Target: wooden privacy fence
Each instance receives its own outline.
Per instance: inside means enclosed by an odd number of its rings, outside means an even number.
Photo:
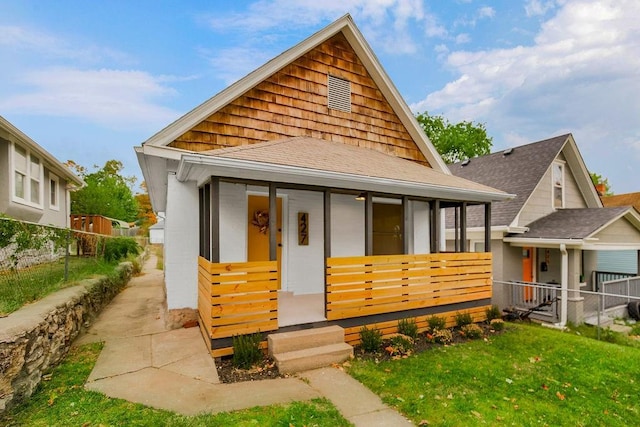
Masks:
[[[327,320],[334,320],[449,304],[491,298],[492,292],[492,262],[491,253],[440,253],[436,254],[376,256],[334,258],[327,259]]]
[[[279,287],[277,265],[276,261],[236,263],[211,263],[203,257],[199,257],[198,302],[198,309],[203,328],[211,339],[230,337],[234,335],[269,331],[278,329],[277,308],[278,304],[277,295]]]

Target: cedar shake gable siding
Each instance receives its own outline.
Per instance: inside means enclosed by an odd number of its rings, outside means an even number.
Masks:
[[[283,68],[211,115],[205,120],[169,144],[171,147],[194,151],[201,151],[245,145],[297,136],[317,138],[372,149],[429,166],[428,162],[369,74],[343,34],[339,33]],[[351,113],[327,108],[327,88],[328,74],[349,81],[351,85]]]

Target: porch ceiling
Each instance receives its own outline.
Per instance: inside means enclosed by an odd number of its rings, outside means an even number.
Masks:
[[[496,189],[461,178],[442,173],[416,163],[374,150],[314,138],[297,137],[274,141],[197,153],[183,154],[176,176],[180,181],[195,180],[202,183],[212,175],[231,178],[258,180],[362,191],[370,191],[401,195],[482,202],[488,202],[509,199],[511,195]]]

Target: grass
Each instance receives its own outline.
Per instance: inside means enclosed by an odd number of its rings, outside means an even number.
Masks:
[[[637,425],[640,411],[636,401],[640,384],[640,351],[636,348],[599,341],[534,325],[509,325],[509,331],[486,340],[471,341],[464,344],[433,349],[405,359],[381,362],[354,360],[349,370],[352,375],[382,397],[385,402],[396,408],[417,424],[421,422],[441,426],[508,425],[531,426],[552,425]]]
[[[17,310],[28,303],[33,302],[61,289],[74,285],[77,281],[98,275],[109,275],[114,274],[117,262],[108,263],[95,258],[71,257],[69,261],[69,275],[68,280],[64,282],[64,259],[49,263],[42,264],[14,271],[9,270],[0,272],[0,315],[7,315]]]
[[[151,408],[119,399],[113,399],[99,393],[85,390],[83,386],[94,365],[103,345],[99,343],[73,348],[63,363],[53,370],[48,381],[43,381],[29,401],[0,416],[0,425],[13,426],[162,426],[343,426],[350,425],[327,399],[316,399],[309,402],[296,402],[286,405],[277,405],[253,408],[235,412],[189,417],[166,411]]]

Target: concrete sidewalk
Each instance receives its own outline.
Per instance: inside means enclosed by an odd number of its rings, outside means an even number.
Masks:
[[[75,346],[103,340],[105,345],[84,388],[103,393],[108,396],[188,415],[238,410],[252,407],[308,400],[319,397],[327,397],[348,420],[357,426],[404,426],[412,424],[380,401],[377,396],[341,370],[333,368],[325,368],[301,373],[295,377],[230,384],[220,384],[212,358],[198,328],[166,330],[164,324],[163,272],[156,269],[156,258],[153,254],[145,262],[142,275],[135,277],[101,314],[91,328],[76,341]]]

